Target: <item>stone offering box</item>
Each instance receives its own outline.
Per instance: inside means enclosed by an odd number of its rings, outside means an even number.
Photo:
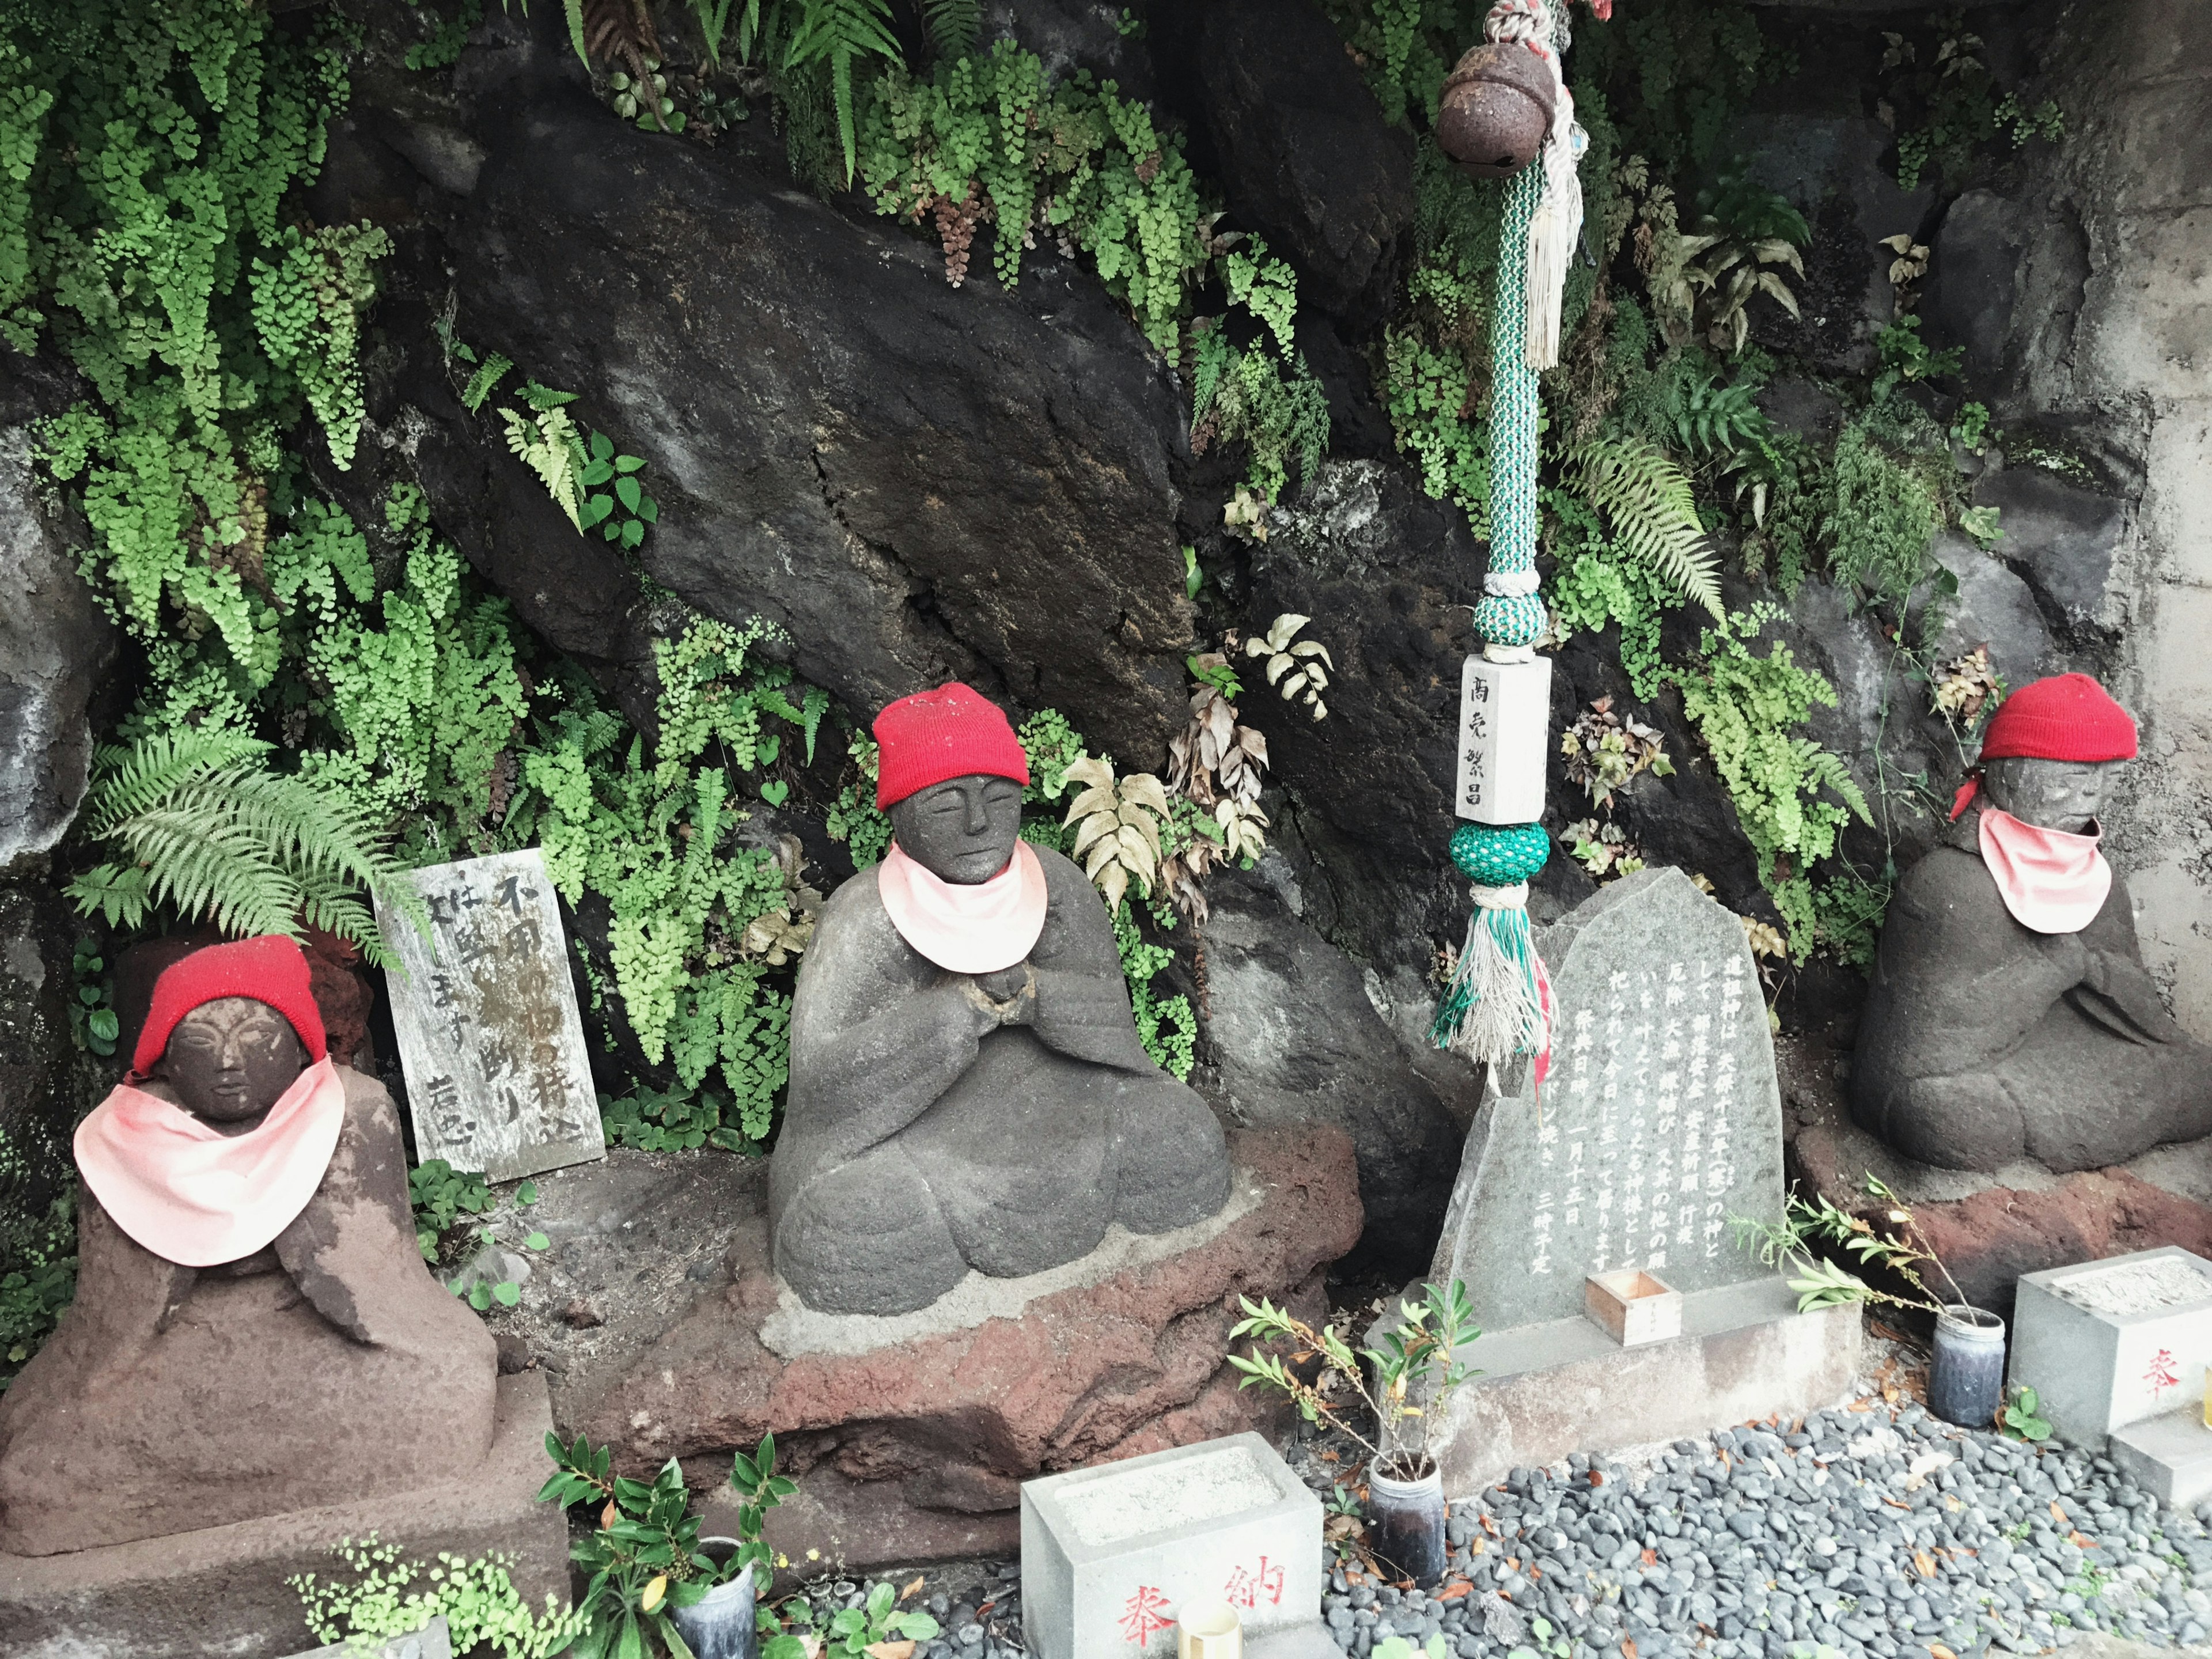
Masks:
[[[1021,1491],[1022,1596],[1026,1646],[1039,1659],[1164,1659],[1176,1651],[1176,1618],[1184,1605],[1225,1600],[1237,1610],[1248,1639],[1319,1621],[1323,1572],[1321,1503],[1261,1435],[1245,1433],[1024,1483]]]
[[[2037,1389],[2040,1412],[2066,1439],[2106,1451],[2145,1487],[2170,1502],[2192,1504],[2212,1493],[2212,1431],[2202,1421],[2208,1364],[2212,1365],[2212,1262],[2172,1246],[2025,1275],[2019,1281],[2008,1380]]]
[[[1678,1336],[1682,1328],[1683,1295],[1651,1274],[1638,1269],[1623,1269],[1585,1277],[1585,1310],[1590,1319],[1623,1346],[1636,1346]]]

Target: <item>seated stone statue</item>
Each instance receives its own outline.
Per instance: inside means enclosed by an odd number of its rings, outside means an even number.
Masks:
[[[398,1120],[382,1086],[330,1060],[303,955],[291,939],[272,936],[198,951],[161,974],[129,1078],[79,1126],[75,1149],[82,1178],[77,1296],[53,1335],[0,1399],[0,1552],[43,1556],[181,1533],[465,1477],[491,1449],[497,1374],[496,1348],[483,1323],[428,1273],[415,1240]]]
[[[1904,874],[1887,915],[1850,1079],[1855,1120],[1904,1155],[1934,1165],[1987,1172],[2026,1157],[2059,1174],[2119,1164],[2158,1145],[2212,1135],[2212,1048],[2190,1039],[2167,1014],[2140,956],[2127,888],[2099,853],[2098,808],[2112,770],[2137,753],[2134,722],[2088,676],[2071,674],[2034,683],[2013,694],[1991,720],[1981,753],[1980,805],[1970,809],[1977,785],[1964,788],[1944,839]]]
[[[878,805],[890,811],[896,839],[883,862],[843,884],[826,904],[803,963],[793,1007],[788,1109],[770,1171],[774,1266],[807,1305],[827,1312],[894,1314],[927,1306],[974,1269],[998,1278],[1030,1274],[1085,1255],[1115,1221],[1137,1232],[1159,1232],[1212,1215],[1227,1198],[1228,1164],[1222,1131],[1200,1097],[1153,1065],[1137,1036],[1107,908],[1079,867],[1017,837],[1027,758],[1001,711],[957,683],[892,702],[873,725],[880,747]]]

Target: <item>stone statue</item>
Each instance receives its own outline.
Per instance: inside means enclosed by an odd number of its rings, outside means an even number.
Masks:
[[[1087,1255],[1113,1224],[1155,1233],[1206,1218],[1226,1200],[1229,1170],[1222,1130],[1200,1097],[1154,1066],[1138,1038],[1107,908],[1075,863],[1018,838],[1027,758],[1001,711],[957,683],[891,703],[873,726],[881,749],[878,802],[890,813],[896,840],[883,862],[843,884],[825,905],[799,975],[792,1018],[789,1106],[770,1170],[770,1216],[775,1267],[809,1307],[839,1313],[894,1314],[923,1308],[973,1270],[998,1278],[1030,1274]]]
[[[272,936],[195,951],[160,976],[130,1078],[79,1126],[79,1276],[76,1299],[55,1333],[0,1400],[0,1552],[45,1556],[180,1533],[453,1480],[483,1462],[492,1443],[498,1360],[490,1333],[428,1273],[416,1243],[398,1119],[384,1088],[329,1059],[304,957],[293,940]]]
[[[1991,720],[1981,753],[1980,805],[1970,782],[1940,843],[1904,874],[1887,912],[1850,1078],[1855,1120],[1905,1156],[1933,1165],[1988,1172],[2025,1157],[2058,1174],[2113,1165],[2161,1144],[2212,1135],[2212,1048],[2190,1039],[2168,1015],[2140,956],[2127,888],[2099,853],[2098,810],[2112,771],[2137,753],[2134,721],[2087,675],[2070,674],[2034,683],[2011,695]]]

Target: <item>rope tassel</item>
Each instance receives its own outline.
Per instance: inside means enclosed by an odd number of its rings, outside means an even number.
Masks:
[[[1479,1057],[1538,1055],[1548,1051],[1548,984],[1534,943],[1525,906],[1528,890],[1525,883],[1505,888],[1472,887],[1474,908],[1455,969],[1441,1000],[1431,1034],[1437,1045]]]

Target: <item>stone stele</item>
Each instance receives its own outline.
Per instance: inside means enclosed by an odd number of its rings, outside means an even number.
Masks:
[[[429,918],[428,939],[387,904],[379,903],[379,920],[405,969],[387,980],[420,1157],[445,1158],[454,1170],[482,1170],[493,1182],[514,1180],[605,1154],[583,1031],[555,893],[540,852],[533,848],[418,869],[410,874]]]
[[[1680,1291],[1695,1292],[1770,1276],[1734,1240],[1732,1218],[1778,1220],[1782,1208],[1782,1123],[1766,1006],[1741,923],[1674,867],[1643,871],[1606,887],[1536,939],[1553,980],[1555,1017],[1552,1070],[1539,1095],[1526,1066],[1516,1091],[1485,1103],[1466,1139],[1461,1173],[1431,1269],[1434,1282],[1464,1281],[1480,1322],[1492,1331],[1580,1316],[1586,1274],[1628,1267],[1646,1269]]]

